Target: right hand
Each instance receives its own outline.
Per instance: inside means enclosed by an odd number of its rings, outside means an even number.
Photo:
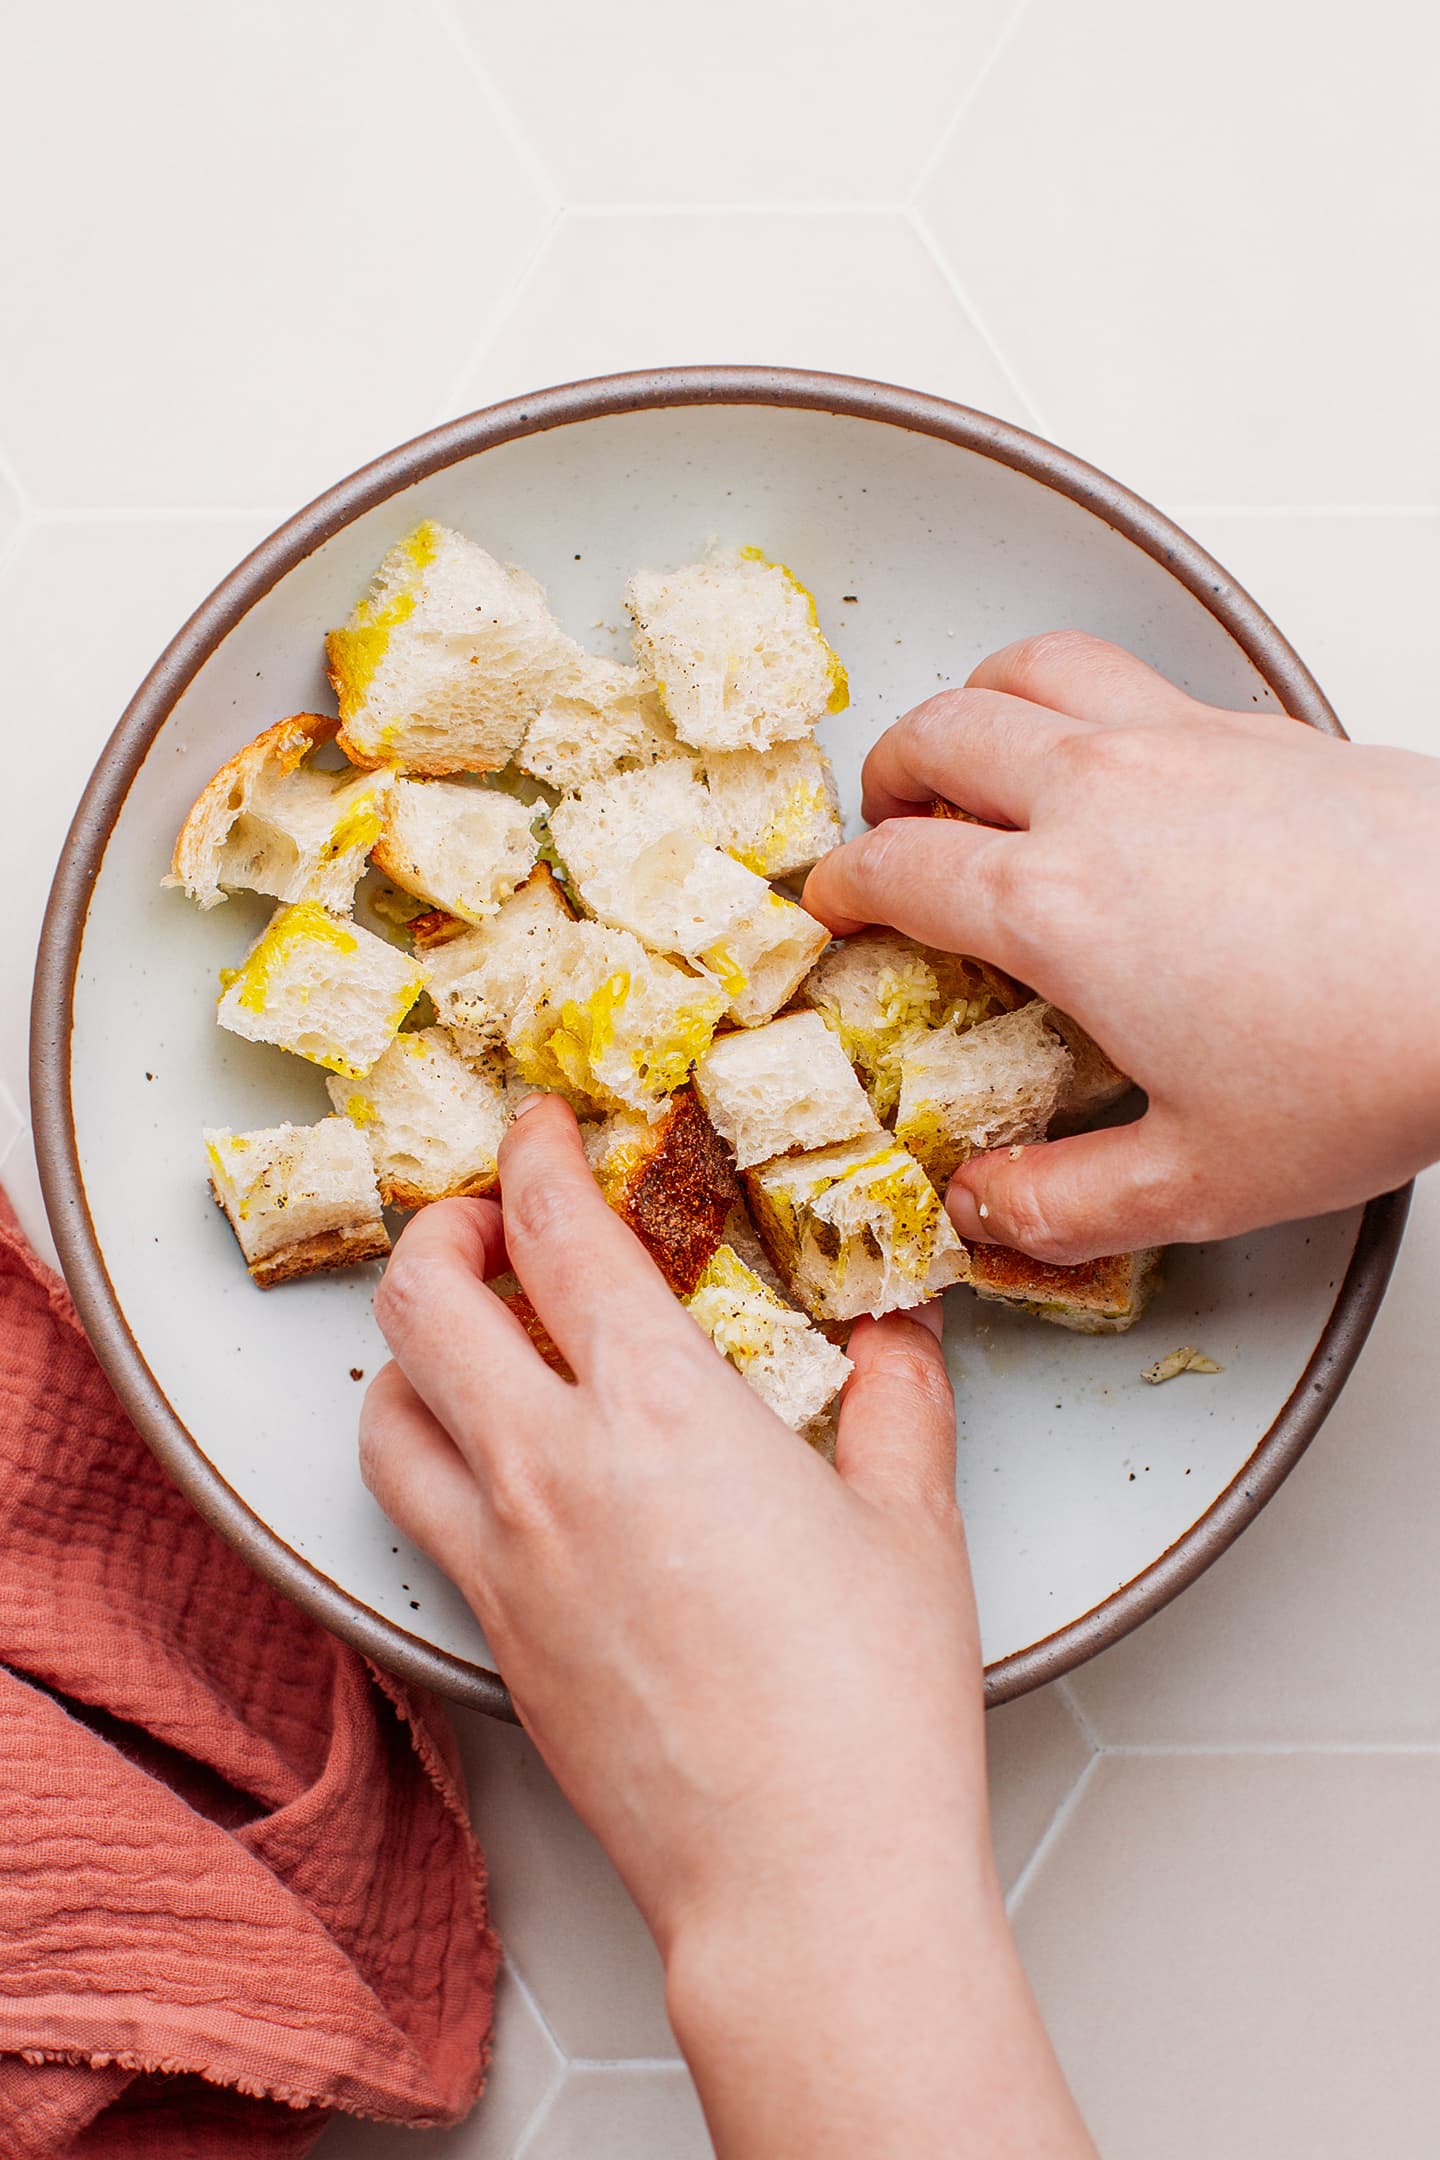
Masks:
[[[1205,707],[1121,649],[1080,633],[1055,633],[1011,647],[981,664],[965,689],[940,693],[908,714],[877,741],[864,766],[864,814],[875,829],[826,856],[806,881],[805,907],[841,935],[873,922],[1001,966],[1080,1021],[1150,1098],[1144,1117],[1126,1126],[973,1158],[955,1174],[946,1201],[960,1235],[1061,1263],[1172,1241],[1198,1242],[1357,1202],[1402,1183],[1440,1154],[1440,760],[1337,741],[1279,715]],[[938,794],[987,822],[972,824],[924,816]]]

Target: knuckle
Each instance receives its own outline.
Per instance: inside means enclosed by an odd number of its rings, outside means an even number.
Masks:
[[[1006,1243],[1040,1261],[1058,1265],[1069,1264],[1073,1258],[1073,1243],[1056,1223],[1043,1193],[1030,1185],[1017,1182],[990,1204],[994,1220],[990,1227],[1000,1230]]]
[[[495,1450],[487,1470],[487,1507],[496,1527],[511,1537],[533,1539],[554,1522],[554,1505],[551,1484],[542,1457],[512,1435]]]
[[[428,1290],[433,1281],[434,1265],[412,1246],[407,1249],[403,1239],[392,1255],[375,1294],[374,1309],[376,1320],[387,1342],[405,1341],[412,1336],[426,1303]]]
[[[1007,676],[1018,695],[1026,695],[1028,690],[1052,684],[1057,676],[1070,667],[1088,660],[1107,649],[1103,641],[1084,631],[1065,628],[1038,633],[1017,642],[1004,654]]]
[[[504,1224],[507,1241],[538,1245],[563,1235],[573,1220],[573,1202],[560,1181],[542,1176],[532,1176],[517,1184],[513,1183],[504,1196]]]

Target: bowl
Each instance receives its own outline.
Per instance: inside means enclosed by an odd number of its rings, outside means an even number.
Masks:
[[[822,725],[853,830],[864,751],[889,721],[999,645],[1042,628],[1077,624],[1128,645],[1199,697],[1342,732],[1316,683],[1282,636],[1229,575],[1175,525],[1097,470],[1010,425],[933,397],[876,383],[775,369],[679,368],[561,386],[463,418],[388,454],[330,490],[254,550],[180,630],[125,711],[89,782],[61,856],[41,940],[32,1028],[32,1087],[41,1178],[61,1260],[85,1326],[131,1418],[195,1506],[269,1578],[370,1657],[459,1700],[504,1716],[509,1698],[461,1596],[382,1516],[359,1480],[355,1440],[361,1381],[385,1356],[371,1313],[374,1269],[257,1293],[207,1192],[198,1134],[205,1122],[240,1128],[325,1114],[321,1073],[217,1029],[210,1014],[215,978],[247,945],[271,904],[243,895],[203,916],[160,884],[176,830],[201,784],[242,743],[285,713],[327,707],[321,633],[345,617],[388,544],[426,517],[452,523],[541,578],[565,627],[600,651],[622,651],[620,593],[631,569],[689,560],[709,542],[752,542],[798,568],[851,675],[852,707]],[[1408,1194],[1347,1212],[1173,1255],[1167,1289],[1132,1334],[1077,1337],[951,1292],[945,1334],[959,1402],[959,1477],[979,1598],[990,1700],[1002,1701],[1065,1671],[1153,1614],[1222,1552],[1272,1494],[1328,1414],[1373,1319],[1398,1246]],[[1152,1389],[1141,1369],[1179,1342],[1198,1342],[1225,1370]]]

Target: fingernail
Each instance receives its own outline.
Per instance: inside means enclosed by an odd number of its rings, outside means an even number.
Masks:
[[[978,1200],[968,1187],[954,1179],[947,1190],[945,1204],[953,1226],[960,1237],[970,1242],[993,1242],[993,1234],[989,1227],[989,1210],[987,1204]]]
[[[545,1092],[538,1089],[518,1100],[511,1114],[511,1123],[515,1122],[532,1110],[545,1099]]]

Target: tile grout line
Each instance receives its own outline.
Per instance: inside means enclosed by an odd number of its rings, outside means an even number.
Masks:
[[[621,217],[657,219],[680,218],[798,216],[838,217],[843,216],[900,217],[907,206],[901,198],[784,198],[743,201],[616,201],[592,203],[567,203],[568,214],[580,221],[598,221]]]
[[[683,2056],[658,2057],[593,2057],[576,2055],[566,2058],[569,2068],[607,2072],[646,2071],[689,2072]]]
[[[1065,1707],[1093,1755],[1103,1751],[1103,1744],[1075,1693],[1068,1675],[1063,1675],[1053,1683],[1055,1693]]]
[[[1059,1804],[1027,1861],[1004,1898],[1005,1913],[1012,1919],[1032,1880],[1049,1852],[1057,1842],[1103,1759],[1103,1751],[1093,1754]]]
[[[913,204],[932,179],[949,150],[962,122],[974,104],[982,88],[1015,35],[1028,6],[1028,0],[1015,0],[991,47],[948,120],[942,128],[933,149],[924,160],[905,200],[908,206]]]
[[[1033,398],[982,319],[932,232],[921,210],[912,203],[901,212],[923,249],[940,275],[964,317],[1010,385],[1034,429],[1044,436],[1048,431]]]
[[[517,156],[527,166],[531,178],[550,202],[563,207],[563,192],[535,141],[484,64],[479,51],[467,35],[455,11],[453,0],[431,0],[432,16],[448,39]]]
[[[1178,1759],[1358,1757],[1440,1759],[1440,1741],[1414,1742],[1319,1741],[1294,1743],[1255,1741],[1220,1742],[1100,1744],[1101,1754],[1118,1759]]]
[[[547,256],[569,213],[564,202],[557,202],[533,252],[513,280],[502,302],[488,311],[482,325],[446,391],[445,400],[433,424],[439,424],[456,416],[459,411],[475,409],[464,386],[472,380],[496,344],[507,320],[512,317],[525,292]]]
[[[1440,505],[1416,504],[1315,504],[1201,503],[1173,506],[1166,513],[1175,518],[1202,516],[1265,519],[1392,519],[1421,522],[1440,518]]]
[[[515,1988],[530,2010],[543,2034],[550,2044],[562,2069],[569,2059],[542,2008],[537,1997],[514,1958],[508,1951],[503,1951],[503,1970],[508,1973]]]

